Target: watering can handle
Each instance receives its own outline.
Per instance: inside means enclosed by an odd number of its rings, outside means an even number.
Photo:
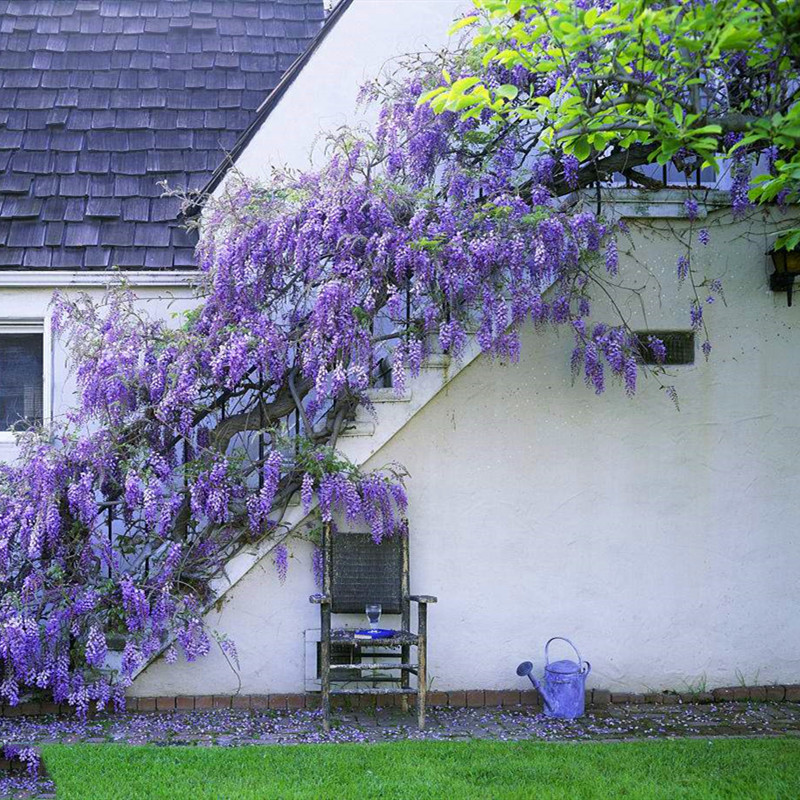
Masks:
[[[560,640],[564,641],[569,644],[578,656],[578,664],[582,666],[583,661],[579,652],[574,644],[568,639],[564,637],[556,636],[548,640],[545,647],[546,664],[549,665],[550,663],[549,658],[549,654],[548,650],[551,643],[556,640]]]

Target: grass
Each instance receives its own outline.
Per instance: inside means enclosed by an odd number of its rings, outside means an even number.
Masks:
[[[228,748],[133,746],[114,744],[52,745],[42,747],[45,763],[56,784],[58,800],[263,800],[378,800],[578,800],[627,798],[631,800],[760,798],[796,800],[800,795],[800,739],[720,739],[601,743],[558,743],[481,741],[271,746]]]

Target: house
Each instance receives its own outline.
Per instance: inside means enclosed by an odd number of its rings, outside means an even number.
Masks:
[[[283,74],[309,46],[324,19],[323,0],[40,0],[0,3],[0,459],[14,453],[10,425],[19,418],[48,419],[68,405],[72,386],[63,368],[64,355],[51,340],[45,320],[53,288],[103,288],[120,270],[143,297],[190,296],[196,233],[184,229],[180,196],[165,195],[165,186],[197,192],[227,157]]]
[[[398,460],[410,472],[411,586],[440,597],[429,616],[428,672],[434,691],[524,689],[513,668],[525,658],[542,667],[544,642],[553,635],[569,636],[593,664],[588,686],[615,692],[687,691],[733,684],[795,683],[800,669],[800,620],[796,612],[800,546],[794,534],[798,456],[794,398],[798,395],[796,310],[769,289],[766,251],[784,219],[774,210],[759,211],[741,222],[731,219],[725,192],[707,191],[699,211],[713,235],[713,244],[700,255],[711,274],[723,275],[727,308],[714,308],[711,322],[714,350],[707,364],[688,322],[689,289],[677,285],[678,234],[689,226],[680,190],[603,190],[609,214],[629,221],[630,240],[620,247],[620,269],[644,300],[625,296],[635,326],[670,332],[681,345],[669,373],[680,400],[679,412],[654,380],[644,380],[635,399],[611,389],[602,398],[571,380],[568,338],[524,329],[521,363],[510,366],[482,355],[473,341],[460,362],[433,356],[402,396],[375,389],[376,417],[362,411],[337,444],[350,460],[370,468]],[[352,113],[360,84],[402,53],[444,46],[448,24],[462,4],[453,0],[341,0],[307,58],[284,79],[233,148],[235,169],[254,178],[266,174],[271,164],[307,165],[320,132],[356,118]],[[306,599],[314,590],[311,544],[291,539],[289,577],[281,585],[273,567],[269,542],[237,553],[215,585],[218,601],[208,613],[208,627],[236,641],[241,666],[237,675],[219,651],[193,664],[156,659],[140,672],[129,692],[135,697],[292,694],[315,688],[316,610]],[[224,193],[227,171],[223,166],[209,178],[208,189]],[[299,524],[304,516],[299,504],[289,509],[289,521]]]
[[[347,457],[370,468],[397,460],[409,469],[412,591],[434,592],[440,599],[429,615],[429,673],[434,690],[523,688],[513,669],[525,657],[541,666],[543,643],[552,635],[570,636],[594,666],[588,685],[621,693],[796,681],[800,666],[800,622],[796,610],[800,546],[795,535],[795,489],[799,471],[793,398],[798,394],[796,310],[769,290],[767,249],[783,219],[776,211],[761,211],[739,223],[730,218],[727,192],[708,190],[700,210],[714,243],[700,255],[710,274],[723,275],[727,308],[714,308],[711,324],[714,352],[706,364],[688,321],[689,294],[676,285],[677,238],[689,226],[680,189],[645,191],[611,188],[603,195],[611,214],[630,221],[631,241],[621,248],[621,267],[643,292],[647,324],[640,309],[629,308],[643,329],[671,331],[684,348],[669,372],[681,402],[679,412],[651,378],[632,400],[614,390],[599,398],[570,377],[568,337],[524,331],[521,363],[507,366],[480,354],[475,343],[461,363],[431,358],[405,396],[375,390],[376,419],[364,412],[338,444]],[[400,54],[444,46],[444,32],[461,3],[354,0],[340,4],[326,37],[242,141],[235,168],[251,177],[263,176],[272,164],[306,165],[320,131],[350,121],[359,85]],[[237,641],[242,672],[235,676],[221,655],[212,655],[201,665],[156,661],[140,674],[131,690],[138,696],[293,693],[314,687],[316,610],[305,601],[313,589],[310,546],[302,541],[291,544],[291,565],[285,586],[277,581],[267,546],[235,557],[218,585],[220,601],[209,614],[209,626]],[[210,188],[224,193],[226,175],[220,170]]]

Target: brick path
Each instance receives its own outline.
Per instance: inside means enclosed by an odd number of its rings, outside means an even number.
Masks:
[[[531,708],[435,708],[430,711],[428,730],[417,732],[412,713],[404,714],[396,709],[374,709],[335,713],[332,733],[323,734],[319,712],[309,710],[285,711],[246,711],[230,709],[185,712],[145,713],[103,716],[83,722],[71,717],[30,717],[0,718],[0,743],[24,746],[55,742],[123,742],[133,744],[155,743],[179,745],[228,746],[330,742],[369,742],[411,739],[444,740],[491,739],[502,740],[533,739],[545,741],[658,739],[672,737],[725,737],[800,736],[800,703],[723,702],[707,704],[654,705],[650,704],[612,705],[605,709],[591,709],[584,718],[575,721],[551,720]],[[0,779],[0,797],[16,784]],[[46,792],[53,789],[44,783],[40,787]]]

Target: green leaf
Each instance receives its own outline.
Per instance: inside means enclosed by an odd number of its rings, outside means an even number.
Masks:
[[[515,99],[518,95],[519,91],[517,87],[512,84],[505,84],[500,86],[495,90],[495,94],[501,97],[511,100]]]
[[[452,111],[461,111],[467,108],[474,106],[480,102],[480,99],[474,95],[460,95],[450,98],[445,107],[446,109]]]
[[[422,95],[417,102],[417,106],[420,106],[426,104],[446,90],[446,87],[440,86]]]
[[[442,94],[432,100],[430,104],[433,111],[437,114],[442,113],[445,109],[448,98],[448,94]]]
[[[585,136],[580,136],[573,144],[571,149],[575,156],[581,161],[585,161],[589,156],[591,152],[591,147],[588,138]]]
[[[774,246],[778,249],[784,249],[788,251],[795,250],[800,244],[800,229],[795,229],[777,238]]]
[[[448,34],[451,35],[463,28],[470,25],[478,20],[477,16],[473,15],[461,19],[454,23],[449,29]]]
[[[704,134],[721,134],[722,130],[721,126],[717,125],[707,125],[701,127],[692,129],[690,132],[691,135]]]
[[[453,83],[451,87],[451,94],[463,94],[468,89],[480,82],[480,78],[473,76],[462,78]]]

